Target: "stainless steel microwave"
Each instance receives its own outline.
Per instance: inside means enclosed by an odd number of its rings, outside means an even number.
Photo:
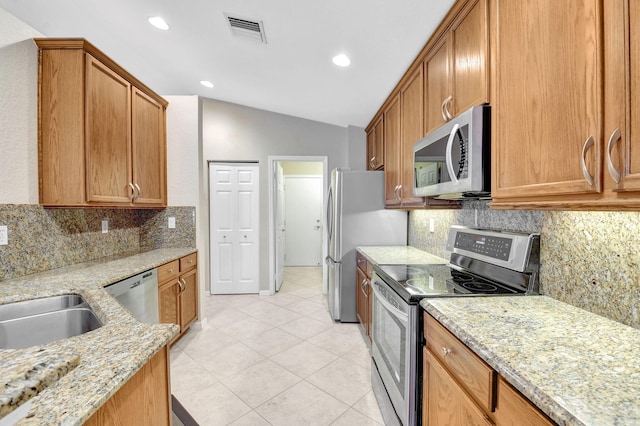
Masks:
[[[490,148],[490,106],[486,105],[473,107],[443,125],[430,133],[414,145],[414,195],[419,196],[430,196],[451,199],[485,198],[490,196],[491,153]]]

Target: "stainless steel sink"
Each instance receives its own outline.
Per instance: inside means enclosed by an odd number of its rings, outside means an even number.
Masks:
[[[18,349],[36,345],[40,345],[89,332],[102,326],[92,309],[80,295],[64,295],[0,305],[0,349]]]

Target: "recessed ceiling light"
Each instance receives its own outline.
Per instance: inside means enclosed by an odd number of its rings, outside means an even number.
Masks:
[[[340,54],[335,56],[334,56],[332,60],[334,64],[335,64],[341,67],[345,67],[349,66],[351,62],[349,58],[344,54]]]
[[[155,16],[153,17],[149,17],[148,20],[150,24],[159,29],[164,30],[168,30],[169,26],[163,18],[159,16]]]
[[[209,81],[204,80],[199,83],[208,88],[213,88],[214,86],[214,84],[213,83]]]

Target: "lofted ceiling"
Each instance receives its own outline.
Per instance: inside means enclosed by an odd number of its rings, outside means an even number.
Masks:
[[[0,0],[0,6],[47,37],[84,37],[155,91],[163,95],[197,95],[336,125],[365,127],[453,4],[454,0],[166,0]],[[241,18],[263,22],[267,43],[232,34],[224,13]],[[149,16],[163,16],[171,28],[167,31],[156,29],[146,21]],[[341,69],[330,60],[340,52],[350,56],[351,66]],[[214,88],[206,88],[200,84],[201,79],[212,81]]]

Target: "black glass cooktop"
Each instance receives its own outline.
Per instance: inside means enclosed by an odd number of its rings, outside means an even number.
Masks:
[[[430,265],[376,265],[375,270],[381,278],[391,286],[404,299],[411,302],[415,302],[425,297],[439,297],[485,295],[514,294],[518,293],[516,290],[471,274],[463,272],[443,264]]]

